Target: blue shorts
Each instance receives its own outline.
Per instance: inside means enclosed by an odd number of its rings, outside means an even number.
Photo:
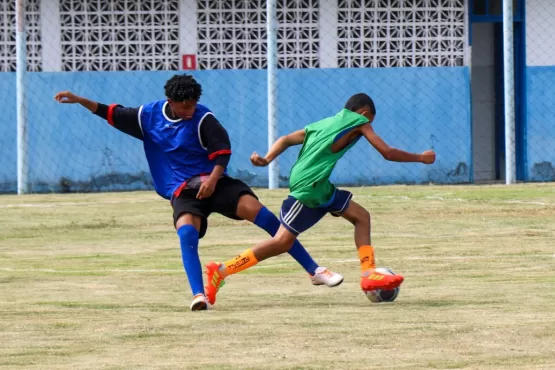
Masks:
[[[329,202],[316,208],[311,208],[304,205],[299,201],[293,197],[289,196],[283,203],[281,208],[280,217],[281,224],[293,234],[298,235],[312,227],[328,213],[330,213],[335,216],[340,216],[347,208],[352,195],[349,191],[341,190],[336,189],[332,197]]]

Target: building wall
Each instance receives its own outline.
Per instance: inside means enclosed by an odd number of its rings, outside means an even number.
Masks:
[[[394,183],[456,183],[469,181],[470,154],[470,127],[468,67],[446,68],[328,69],[292,69],[279,71],[279,133],[284,134],[339,111],[350,95],[364,90],[374,97],[378,111],[374,128],[390,145],[418,152],[434,147],[438,154],[437,164],[431,166],[387,162],[365,142],[359,142],[338,165],[334,173],[334,180],[339,184],[364,185]],[[75,92],[106,103],[116,102],[128,106],[136,106],[163,97],[163,84],[174,72],[91,72],[69,73],[30,73],[28,77],[29,165],[32,191],[94,191],[150,188],[150,180],[140,141],[123,135],[78,105],[59,105],[51,98],[56,92],[72,85]],[[202,102],[212,108],[230,134],[233,147],[230,173],[254,186],[267,186],[267,169],[254,168],[248,160],[253,150],[264,153],[267,148],[265,70],[226,70],[222,71],[198,71],[194,73],[203,86]],[[12,89],[1,89],[5,99],[0,102],[10,125],[0,125],[0,136],[9,145],[3,150],[6,166],[0,166],[0,190],[15,191],[15,110],[13,74],[0,74],[0,83]],[[299,148],[290,150],[279,162],[282,184],[286,186],[288,173]]]
[[[555,31],[555,3],[549,0],[526,0],[526,40],[527,80],[526,87],[527,103],[527,120],[526,147],[527,175],[528,179],[536,181],[555,181],[555,45],[553,38]]]
[[[167,0],[162,2],[129,0],[92,1],[86,0],[27,0],[26,10],[29,71],[67,71],[175,70],[190,65],[182,60],[184,55],[196,57],[196,69],[257,69],[266,67],[266,7],[263,1],[230,0],[224,3],[220,0]],[[282,68],[388,67],[465,66],[467,26],[465,22],[464,0],[435,1],[408,0],[404,1],[382,0],[363,2],[356,0],[277,0],[278,65]],[[15,2],[11,0],[0,0],[0,20],[3,32],[0,45],[6,52],[0,54],[0,71],[15,71]]]
[[[181,57],[185,54],[196,56],[196,75],[204,87],[203,102],[210,106],[229,130],[234,150],[229,172],[253,185],[267,186],[267,170],[253,168],[247,159],[253,150],[263,152],[267,149],[266,54],[265,6],[262,2],[231,0],[232,9],[224,8],[220,0],[169,0],[164,2],[59,0],[30,0],[26,2],[28,28],[28,74],[26,86],[28,103],[29,167],[33,191],[73,191],[139,189],[150,187],[148,168],[142,154],[140,142],[119,133],[79,107],[56,104],[51,98],[58,90],[69,89],[96,100],[134,106],[163,97],[163,85],[166,79],[183,66]],[[372,94],[378,106],[377,131],[392,145],[413,151],[422,151],[432,147],[438,151],[438,162],[433,166],[387,163],[367,145],[360,142],[335,171],[335,180],[342,184],[417,183],[431,181],[443,183],[467,182],[470,178],[471,157],[470,146],[469,75],[465,66],[467,29],[463,0],[433,2],[377,0],[365,7],[355,0],[302,0],[293,2],[278,0],[278,79],[279,129],[282,134],[337,112],[351,94],[362,91]],[[0,153],[3,159],[0,168],[0,191],[15,191],[16,157],[15,76],[11,73],[0,73],[0,109],[5,112],[0,129]],[[0,70],[13,72],[15,68],[15,9],[13,0],[0,0],[0,15],[4,26],[0,47],[7,51],[0,55]],[[297,152],[293,150],[280,161],[282,185],[286,185],[288,172]]]
[[[16,123],[16,108],[15,73],[0,73],[0,109],[2,112],[0,119],[0,192],[12,192],[16,190],[17,174],[17,151],[16,142],[17,138]]]
[[[552,36],[555,32],[555,3],[550,0],[526,0],[526,54],[528,66],[555,66],[555,49]]]

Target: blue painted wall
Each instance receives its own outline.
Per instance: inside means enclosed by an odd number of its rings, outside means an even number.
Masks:
[[[0,112],[3,112],[0,115],[0,192],[10,192],[16,190],[17,174],[17,169],[16,142],[17,138],[16,121],[16,102],[15,73],[0,73]]]
[[[549,66],[545,67],[527,67],[527,100],[526,159],[527,167],[526,169],[527,179],[533,181],[555,181],[555,66]]]
[[[411,151],[419,152],[433,147],[438,153],[437,163],[431,166],[387,162],[362,139],[336,167],[333,177],[337,184],[363,185],[397,183],[457,183],[470,181],[471,168],[469,68],[455,68],[322,69],[292,69],[279,71],[279,134],[301,129],[304,125],[337,113],[351,94],[365,91],[375,99],[377,110],[374,128],[390,145]],[[29,73],[27,86],[29,133],[29,163],[32,191],[88,191],[125,190],[151,188],[147,164],[143,157],[141,142],[118,132],[80,106],[58,104],[53,99],[54,93],[66,89],[101,102],[135,106],[164,97],[163,84],[176,72],[76,72],[72,73]],[[203,87],[202,102],[211,108],[230,133],[233,149],[230,173],[254,186],[267,186],[267,169],[253,168],[248,159],[252,151],[266,152],[267,144],[266,70],[227,70],[223,71],[197,71],[193,73]],[[0,126],[0,191],[15,191],[16,169],[15,73],[0,73],[0,106],[4,114]],[[298,152],[298,147],[280,157],[282,185],[286,187],[288,172]]]

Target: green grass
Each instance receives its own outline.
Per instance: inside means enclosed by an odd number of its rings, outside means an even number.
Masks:
[[[345,281],[339,288],[313,287],[304,272],[287,254],[265,261],[245,273],[230,277],[219,295],[217,305],[209,312],[191,313],[188,309],[191,298],[183,269],[169,205],[151,192],[65,195],[0,196],[0,369],[267,369],[554,369],[555,361],[555,184],[531,184],[512,186],[406,186],[353,188],[356,200],[370,210],[378,264],[403,274],[406,279],[396,303],[372,305],[358,288],[359,269],[350,223],[328,216],[300,239],[317,261],[345,275]],[[235,222],[214,214],[200,248],[202,262],[227,259],[268,236],[247,222]],[[277,212],[285,191],[256,191],[273,212]]]

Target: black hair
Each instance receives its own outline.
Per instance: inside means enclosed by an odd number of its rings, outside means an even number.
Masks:
[[[363,93],[359,93],[350,97],[346,104],[344,108],[354,112],[360,109],[365,107],[369,108],[371,114],[374,115],[376,114],[376,109],[373,101],[367,94]]]
[[[181,102],[189,100],[198,100],[202,94],[202,87],[191,75],[183,74],[181,75],[175,75],[167,81],[164,87],[166,97],[176,102]]]

